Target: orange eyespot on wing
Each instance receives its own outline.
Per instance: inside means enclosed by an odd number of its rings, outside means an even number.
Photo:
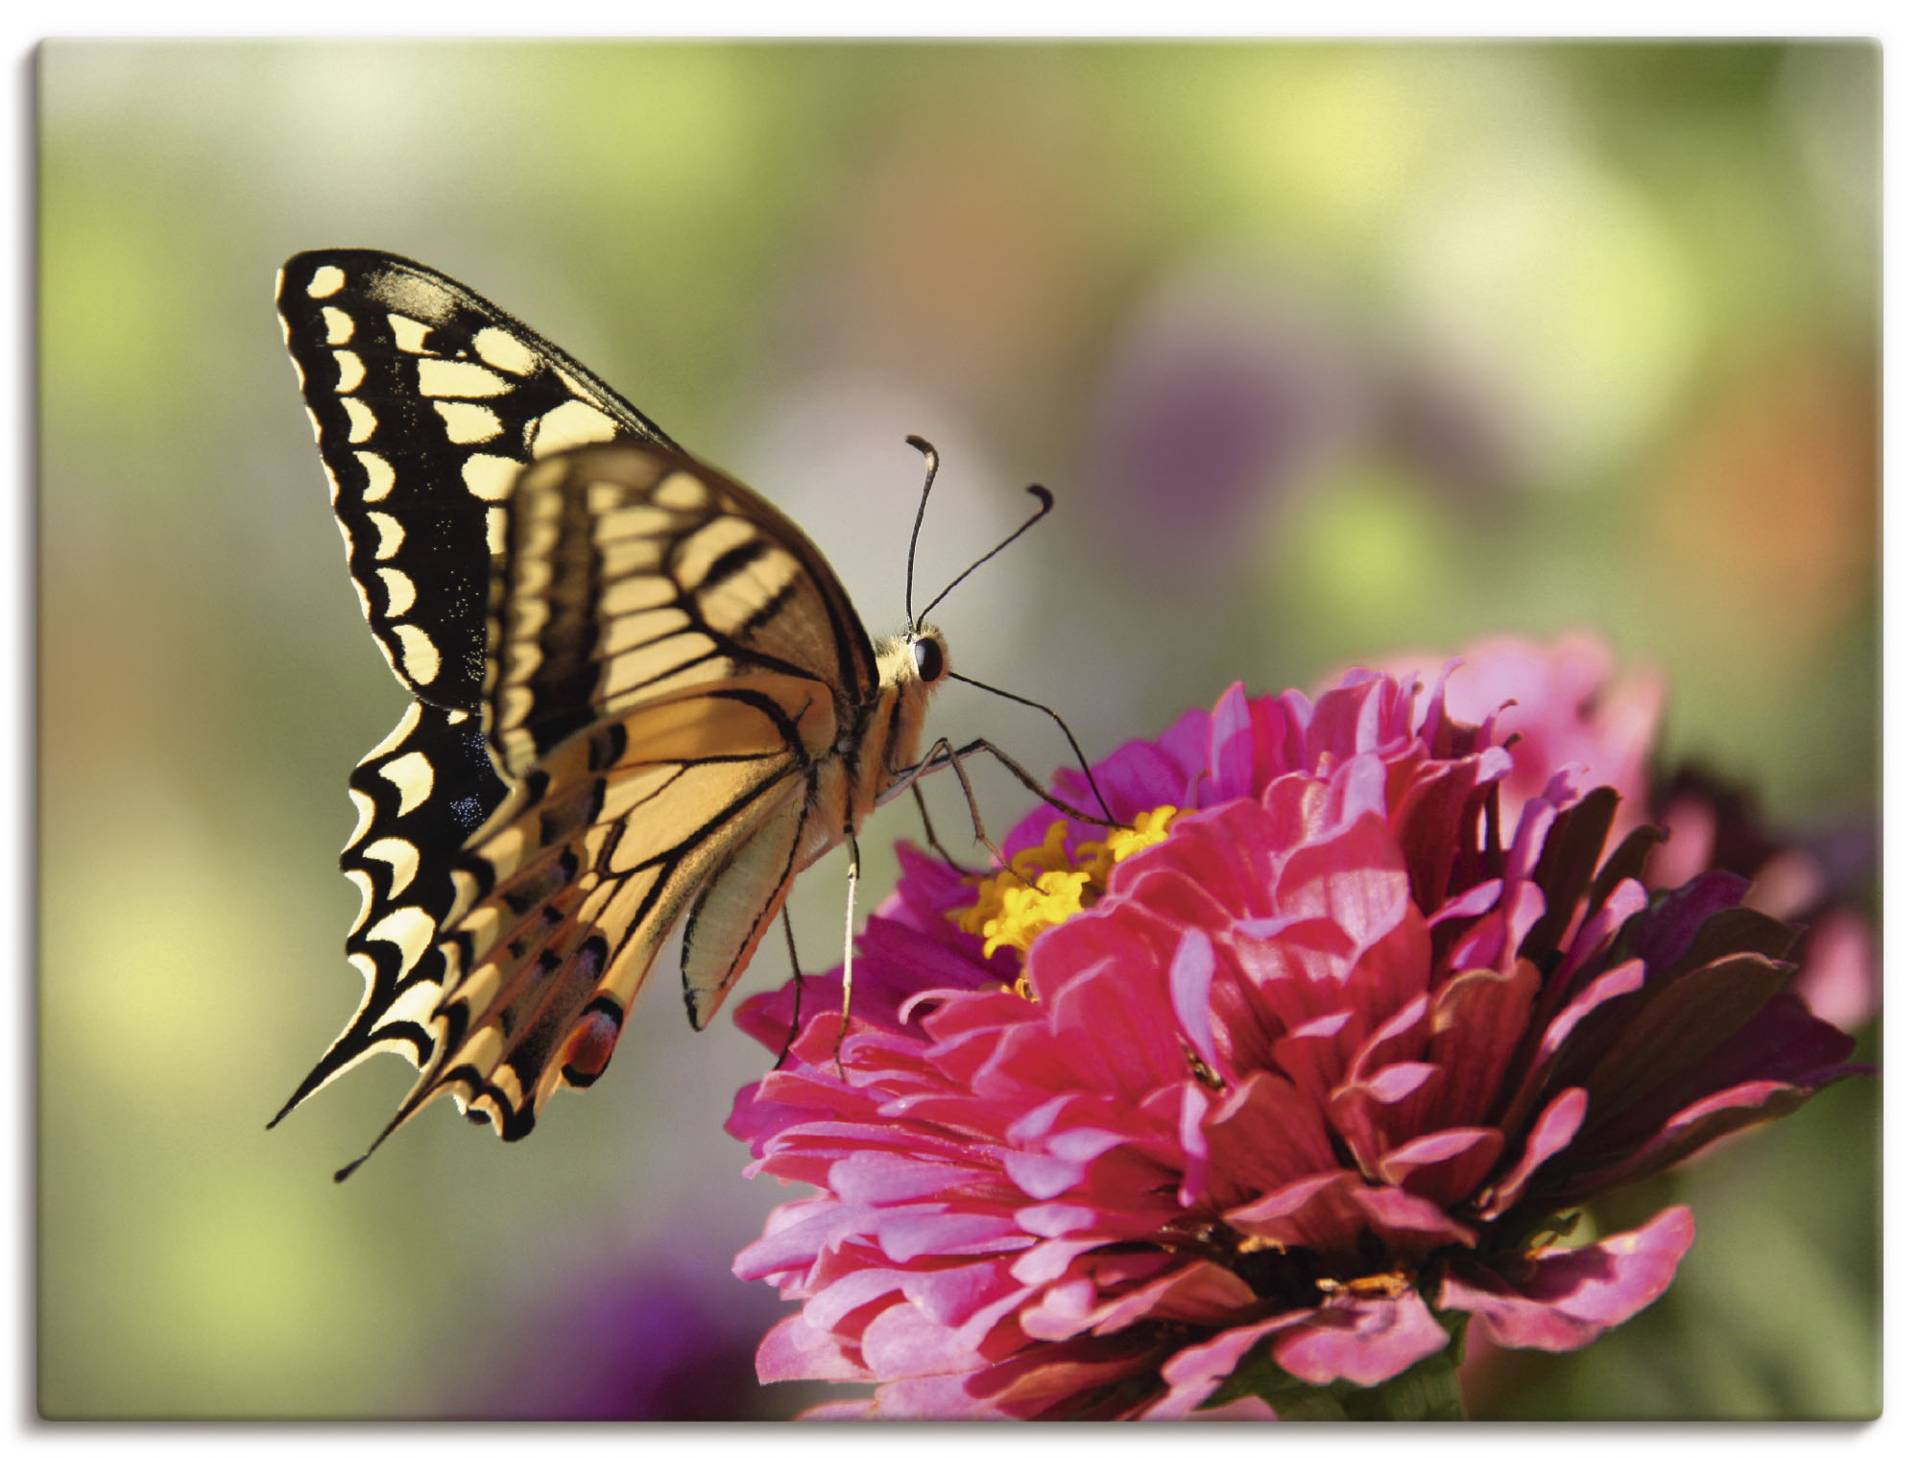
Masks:
[[[584,1089],[596,1081],[609,1063],[624,1020],[623,1011],[614,1004],[590,1006],[568,1036],[560,1054],[562,1075],[568,1086]]]

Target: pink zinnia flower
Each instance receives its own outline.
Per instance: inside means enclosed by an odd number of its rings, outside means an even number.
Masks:
[[[1561,1351],[1583,1345],[1661,1295],[1693,1237],[1685,1207],[1581,1249],[1553,1249],[1561,1214],[1598,1192],[1659,1171],[1730,1130],[1784,1113],[1841,1073],[1850,1042],[1785,991],[1793,931],[1739,905],[1744,882],[1715,872],[1657,898],[1637,878],[1653,836],[1630,834],[1605,858],[1616,794],[1556,773],[1504,823],[1496,796],[1514,767],[1493,716],[1463,727],[1410,680],[1357,671],[1323,695],[1250,699],[1239,689],[1098,767],[1105,798],[1132,829],[1110,833],[1036,810],[1006,840],[1017,872],[972,878],[904,847],[901,886],[864,928],[854,974],[854,1026],[839,1049],[839,972],[805,982],[802,1028],[786,1064],[740,1094],[730,1125],[766,1171],[820,1190],[777,1209],[735,1268],[803,1304],[762,1342],[760,1376],[872,1383],[873,1395],[817,1410],[829,1416],[1158,1417],[1265,1414],[1281,1385],[1380,1384],[1448,1347],[1448,1326],[1476,1315],[1496,1343]],[[788,1041],[793,996],[783,989],[747,1002],[738,1020],[773,1050]],[[1062,798],[1093,808],[1081,776],[1058,776]]]
[[[1748,881],[1745,905],[1808,928],[1794,955],[1801,968],[1794,988],[1823,1019],[1856,1029],[1878,1012],[1880,973],[1875,935],[1859,904],[1878,852],[1870,831],[1846,826],[1818,836],[1789,834],[1764,823],[1750,796],[1695,763],[1668,768],[1655,763],[1667,693],[1659,676],[1642,668],[1620,671],[1604,641],[1586,632],[1569,632],[1550,642],[1503,634],[1472,643],[1448,664],[1439,655],[1411,656],[1382,664],[1386,671],[1444,685],[1445,711],[1458,722],[1477,723],[1494,714],[1514,764],[1499,793],[1509,818],[1561,770],[1574,772],[1578,788],[1609,786],[1620,794],[1613,841],[1646,822],[1660,825],[1666,839],[1652,850],[1640,879],[1651,891],[1675,888],[1712,869],[1730,870]]]

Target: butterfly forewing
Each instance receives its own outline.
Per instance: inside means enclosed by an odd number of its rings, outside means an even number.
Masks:
[[[351,573],[373,633],[401,681],[424,700],[451,708],[476,708],[483,674],[490,557],[502,550],[506,526],[504,503],[520,470],[532,460],[581,443],[622,438],[668,443],[658,428],[561,351],[456,282],[422,266],[367,250],[329,250],[296,255],[281,271],[277,304],[329,481]]]

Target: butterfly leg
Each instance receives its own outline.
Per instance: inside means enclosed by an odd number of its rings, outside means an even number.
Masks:
[[[849,850],[848,883],[843,952],[843,978],[841,1022],[835,1049],[835,1068],[841,1079],[845,1082],[845,1073],[839,1052],[850,1027],[853,974],[853,935],[857,890],[860,874],[860,854],[853,827],[850,821],[845,828],[845,840]]]
[[[954,750],[950,740],[944,737],[935,742],[917,764],[898,773],[883,799],[890,798],[902,788],[911,787],[921,803],[923,818],[927,814],[917,781],[926,774],[945,765],[951,768],[960,784],[969,810],[976,842],[984,846],[999,866],[1024,880],[1029,879],[1011,864],[986,829],[972,785],[962,762],[966,752]],[[936,845],[948,864],[956,870],[962,870],[945,851]],[[927,828],[931,837],[930,819]]]
[[[944,737],[933,744],[917,764],[897,772],[881,800],[886,801],[905,788],[913,788],[931,839],[933,830],[918,785],[919,778],[943,766],[952,767],[967,802],[977,842],[985,846],[1002,869],[1029,880],[1010,863],[986,829],[963,761],[978,753],[990,754],[1032,793],[1065,816],[1082,823],[1107,828],[1121,828],[1123,822],[1089,813],[1067,804],[1048,792],[1024,767],[992,742],[980,738],[956,748]],[[935,847],[952,867],[956,863],[936,841]]]
[[[964,873],[964,869],[947,850],[939,839],[934,827],[924,794],[917,779],[909,785],[923,823],[923,829],[930,846],[945,862],[952,871]]]
[[[781,917],[790,963],[794,996],[793,1014],[787,1039],[774,1066],[775,1071],[780,1069],[786,1061],[800,1030],[804,981],[798,957],[796,941],[791,924],[790,913],[784,901],[781,908]]]
[[[958,772],[958,761],[978,753],[986,753],[992,756],[1027,789],[1042,801],[1069,818],[1084,824],[1110,829],[1127,828],[1124,823],[1113,818],[1094,815],[1064,802],[1046,790],[1033,775],[1008,753],[987,739],[976,739],[956,749],[949,750]]]

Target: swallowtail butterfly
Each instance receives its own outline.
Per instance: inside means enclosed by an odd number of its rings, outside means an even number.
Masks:
[[[949,673],[943,639],[919,617],[902,635],[870,639],[834,572],[799,527],[749,488],[685,454],[652,422],[565,353],[453,279],[388,253],[346,249],[300,253],[280,271],[277,306],[325,467],[350,573],[374,638],[411,698],[397,726],[348,776],[358,820],[340,864],[364,897],[346,952],[367,983],[359,1009],[273,1121],[373,1052],[400,1052],[420,1073],[374,1147],[441,1093],[509,1140],[525,1135],[556,1088],[589,1086],[605,1069],[631,1002],[673,927],[685,916],[681,969],[688,1016],[704,1027],[750,959],[800,870],[843,841],[850,847],[849,948],[858,826],[921,771],[991,745],[918,747],[931,690]]]

